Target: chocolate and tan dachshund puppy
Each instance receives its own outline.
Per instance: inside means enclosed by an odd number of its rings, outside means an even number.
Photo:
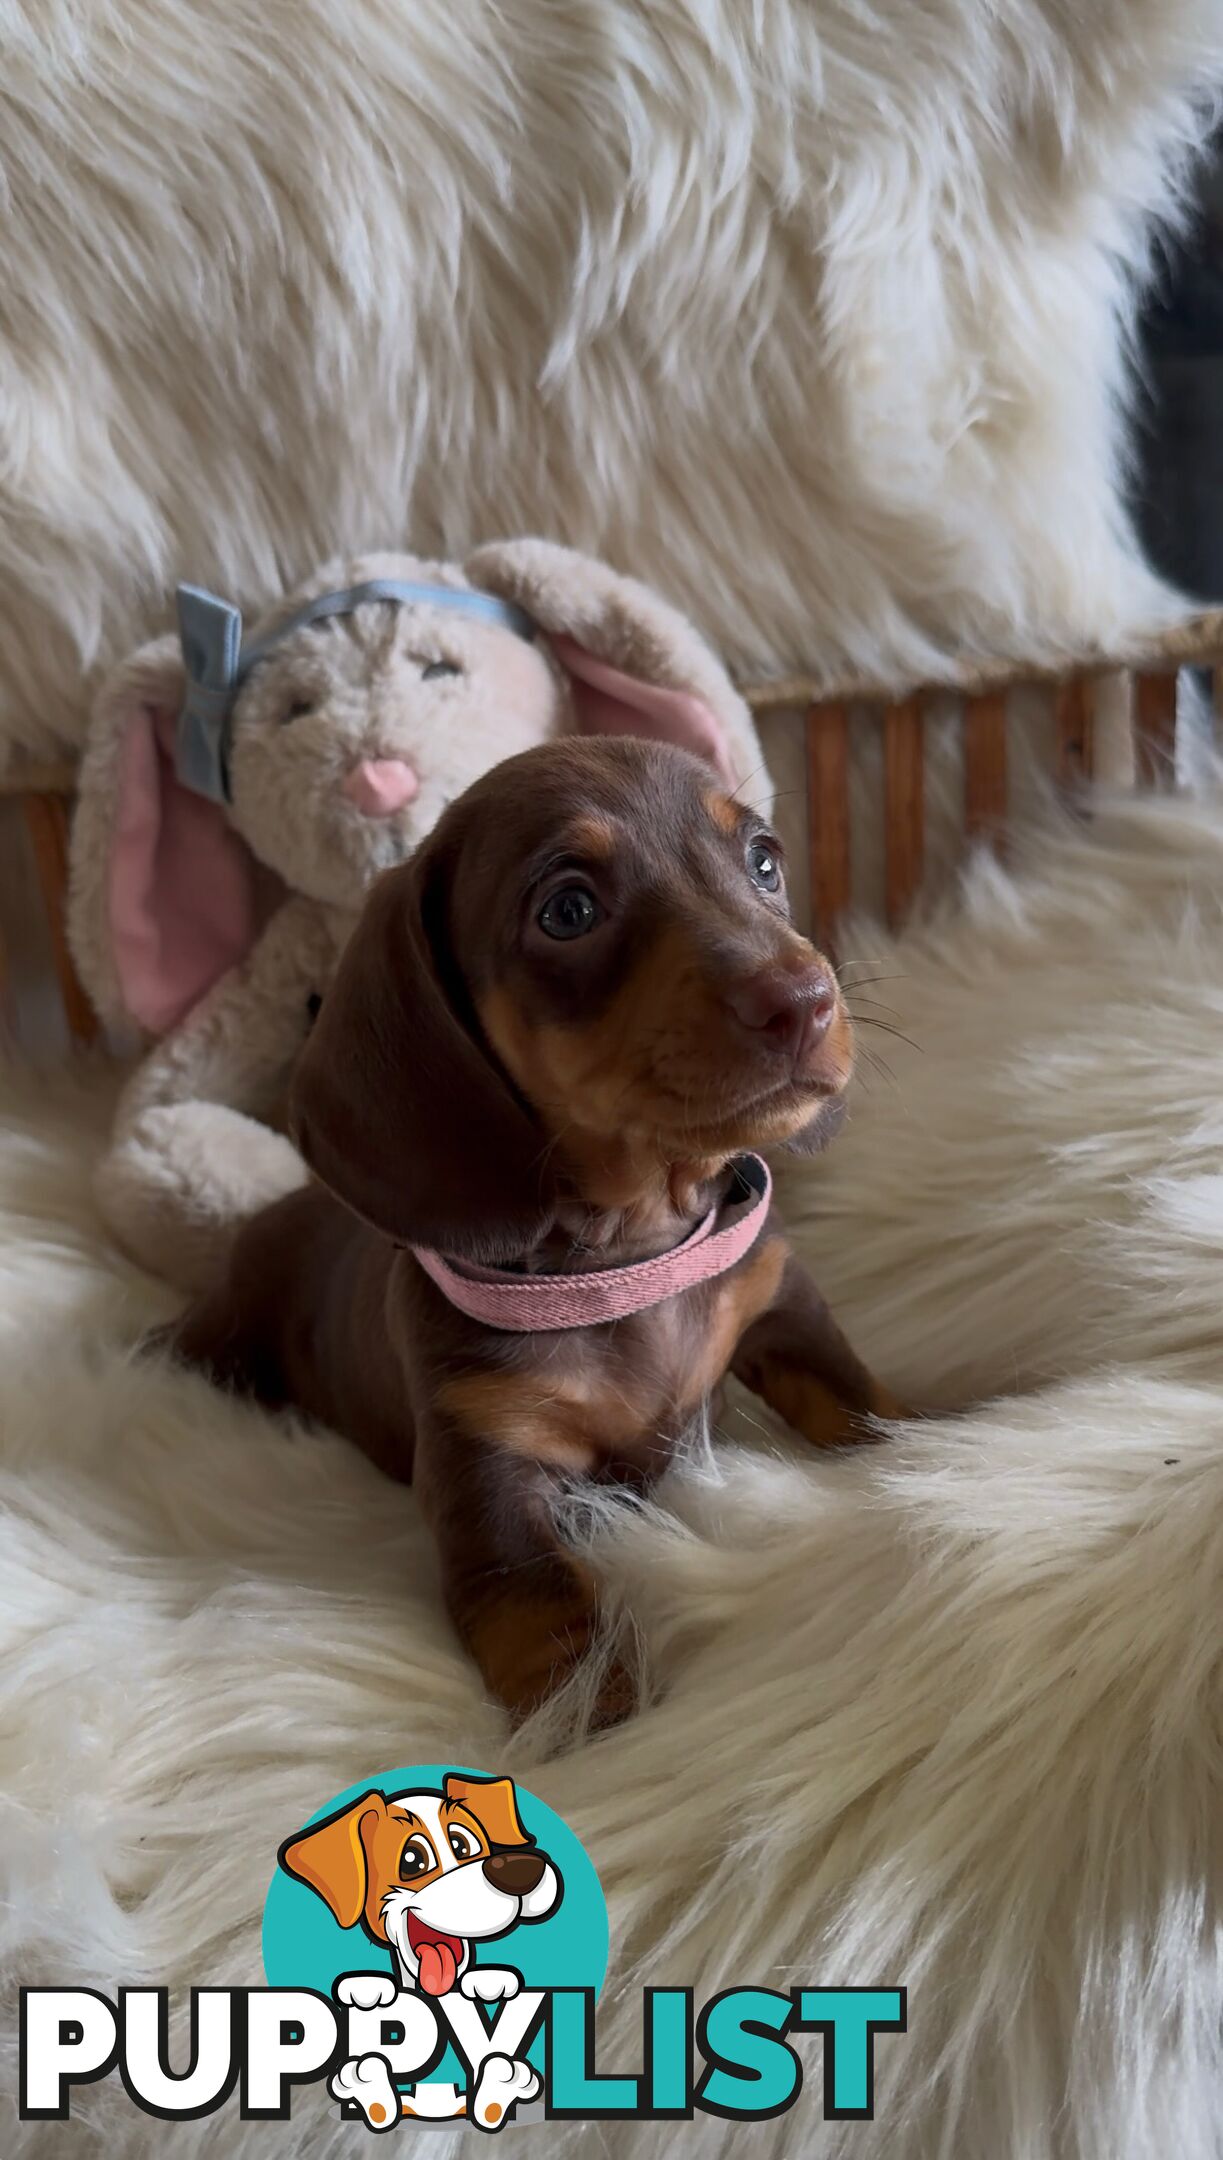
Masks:
[[[238,1239],[226,1284],[190,1309],[174,1334],[178,1354],[272,1406],[294,1405],[348,1435],[391,1475],[413,1481],[437,1543],[447,1605],[490,1690],[519,1717],[556,1688],[588,1647],[597,1622],[596,1582],[557,1537],[551,1504],[561,1481],[608,1479],[646,1488],[729,1369],[816,1447],[870,1437],[869,1416],[899,1413],[853,1353],[777,1224],[757,1146],[819,1148],[837,1127],[853,1060],[853,1029],[830,966],[791,925],[778,842],[692,755],[659,744],[604,738],[558,742],[507,761],[455,802],[414,858],[376,884],[297,1067],[290,1127],[318,1181],[259,1215]],[[609,1723],[632,1707],[628,1676],[610,1667],[596,1714]]]

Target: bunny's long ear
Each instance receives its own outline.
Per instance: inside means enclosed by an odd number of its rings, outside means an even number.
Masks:
[[[581,553],[536,538],[493,543],[474,552],[464,567],[473,584],[521,606],[545,631],[554,655],[570,679],[577,727],[587,733],[623,733],[671,741],[708,759],[728,786],[750,783],[752,801],[767,809],[771,791],[758,738],[749,710],[716,655],[684,616],[644,585]]]
[[[185,687],[179,639],[170,636],[143,647],[112,672],[96,697],[80,774],[70,853],[69,933],[80,978],[106,1023],[135,1022],[154,1035],[168,1031],[249,948],[256,934],[254,862],[220,806],[181,785],[174,768],[174,730]]]
[[[372,887],[290,1083],[289,1130],[310,1168],[339,1199],[391,1240],[482,1262],[502,1262],[533,1245],[553,1218],[555,1191],[547,1140],[483,1041],[449,942],[447,918],[454,852],[446,836],[433,836],[408,863],[384,874]]]

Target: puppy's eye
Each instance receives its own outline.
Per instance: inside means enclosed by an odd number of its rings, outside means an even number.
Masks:
[[[777,852],[771,843],[763,839],[757,839],[750,844],[747,857],[749,872],[754,883],[765,892],[775,893],[780,890],[782,879],[780,864]]]
[[[306,697],[297,697],[290,701],[282,713],[282,722],[287,723],[309,714],[314,708],[314,700]]]
[[[451,1827],[448,1833],[450,1847],[456,1858],[463,1861],[474,1858],[481,1849],[477,1841],[470,1832],[461,1826],[456,1825]]]
[[[441,660],[426,663],[422,669],[422,681],[428,681],[460,675],[461,671],[457,664]]]
[[[571,884],[553,892],[540,911],[537,920],[540,928],[550,937],[557,940],[572,940],[587,935],[602,919],[602,910],[594,894],[586,886]]]
[[[436,1866],[435,1856],[426,1840],[416,1837],[408,1840],[401,1855],[399,1867],[400,1880],[410,1881],[431,1870]]]

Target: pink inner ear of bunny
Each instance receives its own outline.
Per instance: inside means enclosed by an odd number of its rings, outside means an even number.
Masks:
[[[728,786],[734,786],[737,778],[726,737],[711,707],[693,692],[662,687],[638,680],[595,656],[569,636],[552,635],[551,646],[572,680],[579,731],[585,734],[625,734],[670,742],[705,758]]]
[[[224,972],[249,952],[256,930],[255,890],[250,856],[219,807],[180,784],[173,768],[174,715],[145,705],[132,715],[121,742],[115,828],[109,865],[107,897],[114,962],[123,1000],[132,1018],[154,1034],[164,1033],[186,1014]]]

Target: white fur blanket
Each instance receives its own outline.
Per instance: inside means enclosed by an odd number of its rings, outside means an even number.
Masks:
[[[848,0],[321,0],[10,0],[0,15],[0,739],[45,747],[79,735],[87,670],[164,624],[172,580],[187,574],[256,604],[333,554],[404,545],[446,557],[503,532],[538,530],[607,556],[661,586],[753,675],[815,664],[920,676],[946,643],[1024,654],[1136,628],[1163,603],[1135,558],[1117,498],[1125,324],[1153,215],[1173,210],[1202,91],[1223,69],[1221,0],[932,0],[870,8]]]
[[[633,1600],[663,1702],[626,1729],[550,1761],[543,1735],[521,1737],[508,1759],[586,1841],[609,1892],[614,1956],[601,2043],[605,2066],[638,2064],[640,1982],[907,1983],[910,2033],[878,2041],[877,2123],[819,2126],[815,2062],[796,2113],[748,2131],[704,2118],[689,2127],[529,2129],[539,2152],[924,2160],[948,2153],[1027,2160],[1209,2160],[1223,2151],[1223,1972],[1218,1951],[1223,1849],[1223,799],[1117,803],[1032,845],[1021,875],[979,867],[964,916],[890,947],[870,936],[857,971],[920,1049],[866,1027],[865,1090],[843,1141],[789,1179],[789,1215],[857,1342],[897,1387],[944,1413],[850,1459],[814,1460],[759,1423],[670,1481],[648,1516],[600,1528],[600,1563]],[[100,1082],[44,1087],[4,1077],[0,1161],[0,1640],[5,1980],[258,1981],[258,1916],[279,1839],[348,1782],[400,1761],[506,1762],[505,1737],[442,1619],[415,1506],[336,1439],[289,1431],[158,1365],[132,1365],[124,1349],[165,1303],[99,1243],[87,1171],[107,1120]],[[82,2120],[0,2131],[5,2154],[146,2160],[167,2141],[110,2080],[77,2095]],[[361,2143],[316,2092],[299,2096],[291,2129],[210,2120],[171,2132],[174,2154],[323,2156]]]

